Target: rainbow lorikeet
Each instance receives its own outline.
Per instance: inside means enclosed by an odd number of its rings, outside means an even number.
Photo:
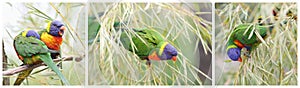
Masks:
[[[227,50],[226,48],[227,54],[231,60],[236,61],[242,62],[241,53],[242,53],[241,50],[242,48],[246,48],[251,54],[251,50],[257,46],[261,42],[258,36],[260,36],[263,38],[265,38],[267,36],[268,32],[272,32],[273,26],[271,25],[267,25],[255,24],[257,25],[251,24],[241,24],[236,27],[235,28],[231,34],[227,43]],[[259,35],[256,35],[255,31],[257,31]]]
[[[42,30],[38,32],[41,37],[41,39],[40,40],[44,42],[49,49],[53,50],[60,51],[60,47],[62,44],[63,39],[62,37],[64,33],[65,28],[66,29],[64,25],[61,21],[55,20],[53,21],[49,21],[47,26],[46,29]],[[60,57],[60,53],[51,53],[51,57],[52,59],[56,59],[59,55]]]
[[[132,52],[135,51],[135,54],[139,56],[142,60],[147,60],[147,65],[149,65],[151,64],[150,60],[171,60],[176,61],[176,58],[178,53],[176,49],[176,48],[169,43],[165,41],[162,35],[153,29],[133,29],[138,36],[133,35],[132,34],[130,38],[125,32],[122,33],[120,39],[125,49],[126,49]],[[131,45],[130,41],[131,39],[133,43],[136,48],[132,47],[134,45]]]
[[[69,85],[69,83],[63,75],[59,70],[53,61],[50,55],[50,52],[45,43],[40,40],[40,36],[36,31],[32,30],[26,30],[22,32],[14,38],[14,47],[17,54],[20,60],[26,65],[34,65],[43,62],[57,74],[65,85]],[[17,78],[14,84],[15,85],[20,85],[26,77],[28,77],[33,69],[29,69],[20,73]]]

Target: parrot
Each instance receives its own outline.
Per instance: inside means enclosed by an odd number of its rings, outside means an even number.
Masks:
[[[40,40],[41,38],[39,34],[34,30],[26,29],[28,30],[23,31],[14,38],[14,43],[13,41],[14,47],[14,48],[18,57],[23,63],[23,65],[28,65],[30,66],[43,62],[55,72],[59,77],[65,85],[69,85],[69,83],[63,75],[59,70],[53,61],[50,55],[50,51],[51,52],[47,47],[45,43]],[[14,84],[15,85],[19,85],[23,82],[25,78],[29,76],[33,69],[29,69],[19,73],[19,74]]]
[[[48,22],[46,29],[44,29],[38,32],[41,38],[40,40],[44,42],[48,48],[48,49],[53,50],[60,51],[60,47],[62,44],[63,39],[62,37],[64,33],[64,30],[66,30],[66,28],[62,22],[58,20],[55,20],[51,21],[47,20]],[[51,58],[54,59],[55,59],[61,56],[61,53],[51,53]],[[57,65],[60,66],[58,67],[62,68],[62,64],[61,63]]]
[[[252,35],[249,39],[250,34],[252,34],[253,25],[248,23],[243,23],[245,24],[241,24],[236,27],[235,28],[229,37],[228,41],[226,45],[226,51],[229,58],[233,61],[237,61],[242,62],[242,60],[241,56],[242,52],[241,50],[244,48],[251,53],[251,50],[261,43],[261,41],[259,39],[255,33],[254,34],[256,35]],[[271,23],[266,24],[262,22],[262,17],[260,16],[258,20],[258,25],[255,26],[255,28],[258,32],[259,34],[262,38],[266,38],[267,34],[271,33],[273,30],[274,25],[275,24]],[[280,9],[279,7],[275,7],[272,11],[272,15],[273,15],[275,21],[278,21],[279,13]],[[285,15],[290,18],[296,20],[297,20],[297,15],[296,15],[290,10],[288,10]],[[280,23],[280,26],[282,26],[288,22],[284,20],[284,21]],[[247,29],[251,29],[247,31],[246,31]],[[245,36],[244,34],[245,32]],[[249,58],[249,55],[248,56]]]
[[[141,38],[134,36],[128,37],[128,36],[124,31],[125,29],[121,28],[123,27],[121,26],[130,22],[124,21],[122,22],[114,21],[112,25],[113,26],[115,31],[123,31],[121,34],[120,39],[121,42],[125,49],[132,52],[135,51],[135,54],[141,58],[143,60],[147,60],[146,64],[149,65],[151,64],[150,60],[172,60],[175,62],[177,58],[177,52],[176,48],[169,43],[165,41],[161,34],[153,29],[141,28],[137,29],[133,29]],[[97,20],[96,22],[96,17],[94,16],[89,16],[88,19],[88,27],[89,25],[88,32],[88,43],[91,44],[95,39],[99,30],[100,30],[101,26]],[[133,50],[132,44],[131,46],[130,39],[133,42],[137,49],[136,49]],[[102,12],[100,13],[98,13],[97,16],[99,17],[103,16],[104,13]],[[98,42],[99,40],[100,39],[95,40]]]
[[[241,24],[236,27],[235,27],[233,31],[229,37],[228,41],[226,45],[226,51],[229,58],[233,61],[237,61],[242,62],[242,59],[241,57],[242,51],[241,51],[244,47],[250,54],[251,52],[251,50],[261,43],[261,42],[257,36],[252,30],[254,26],[253,24],[245,23],[243,24]],[[267,34],[272,32],[274,26],[273,23],[270,23],[266,24],[262,22],[262,18],[261,15],[258,19],[258,23],[256,24],[255,25],[255,30],[257,30],[262,38],[266,38]],[[276,7],[272,10],[272,14],[276,22],[278,20],[278,16],[279,16],[278,12],[280,11],[280,8]],[[249,39],[250,34],[254,34],[256,35],[252,35]],[[291,13],[290,10],[287,14],[287,17],[289,12],[290,13]],[[249,58],[249,55],[245,55],[248,56]]]
[[[141,28],[137,29],[133,29],[134,31],[138,36],[135,36],[133,35],[130,37],[124,32],[123,31],[120,37],[121,43],[122,43],[124,48],[132,52],[135,51],[135,54],[138,56],[143,60],[147,60],[146,64],[149,66],[151,65],[151,64],[150,60],[172,60],[175,62],[177,58],[177,55],[178,53],[176,48],[166,41],[164,39],[162,35],[153,29],[144,28]],[[130,42],[131,39],[133,43],[136,47],[137,48],[133,48]]]
[[[234,29],[230,36],[226,45],[227,49],[226,47],[227,54],[232,61],[237,61],[242,62],[241,53],[241,49],[246,48],[251,54],[251,50],[255,48],[255,47],[261,43],[260,39],[256,36],[259,36],[255,34],[253,30],[256,30],[262,38],[266,38],[267,34],[271,32],[272,32],[273,26],[274,25],[261,25],[260,23],[256,25],[255,24],[245,23],[243,24],[241,24],[234,28]],[[252,28],[254,27],[255,29]],[[253,34],[252,36],[250,35]],[[245,36],[244,34],[245,32]]]

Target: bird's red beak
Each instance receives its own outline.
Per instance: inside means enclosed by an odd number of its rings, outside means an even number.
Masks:
[[[61,26],[63,27],[60,27],[59,35],[62,36],[64,34],[62,32],[66,29],[65,26]]]
[[[171,59],[175,62],[177,59],[176,55],[175,57],[174,55]]]
[[[237,59],[239,60],[237,61],[242,62],[242,59],[240,58]]]

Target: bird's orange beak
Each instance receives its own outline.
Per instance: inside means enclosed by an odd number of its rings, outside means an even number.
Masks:
[[[59,35],[62,36],[64,34],[62,32],[66,29],[65,26],[61,26],[63,27],[60,27]]]
[[[171,59],[175,62],[177,59],[176,55],[175,57],[174,55]]]
[[[238,61],[241,62],[242,62],[241,56],[239,59],[238,57]]]

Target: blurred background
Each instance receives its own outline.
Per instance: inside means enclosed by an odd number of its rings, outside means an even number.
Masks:
[[[297,54],[296,56],[297,50],[297,7],[296,3],[216,3],[215,17],[215,26],[216,52],[215,56],[216,72],[215,74],[216,78],[216,84],[219,85],[297,85]],[[230,62],[230,60],[226,53],[226,45],[229,34],[233,31],[234,28],[240,24],[247,23],[257,23],[261,15],[263,23],[272,23],[274,26],[273,32],[265,39],[266,44],[261,44],[257,46],[257,48],[252,50],[251,57],[241,63],[239,62]],[[273,17],[273,10],[279,15]],[[292,12],[289,15],[292,15],[288,17],[288,12]]]
[[[20,66],[23,61],[19,60],[13,47],[13,40],[15,36],[26,29],[33,29],[38,31],[46,28],[47,23],[46,20],[50,18],[59,20],[63,22],[67,28],[64,33],[63,38],[63,43],[61,47],[61,51],[62,57],[79,57],[83,59],[78,62],[74,60],[72,61],[64,61],[62,65],[63,66],[61,70],[64,75],[67,79],[73,85],[84,85],[85,70],[84,68],[85,64],[84,60],[85,48],[85,4],[81,3],[6,3],[1,7],[7,12],[0,15],[6,19],[2,19],[3,25],[2,31],[4,55],[3,56],[3,70],[11,69]],[[23,82],[23,85],[60,85],[62,84],[59,79],[57,75],[52,71],[48,69],[43,71],[47,66],[42,66],[33,70],[32,74]],[[3,76],[3,85],[12,85],[17,77],[17,74],[10,76]]]
[[[207,3],[90,3],[88,12],[89,20],[88,32],[89,60],[88,74],[89,78],[88,81],[89,85],[211,85],[211,15],[211,4]],[[166,40],[170,43],[177,49],[179,54],[176,63],[169,61],[151,61],[152,63],[151,67],[146,67],[146,60],[141,60],[138,56],[127,50],[120,44],[120,36],[123,31],[132,31],[132,28],[150,28],[159,32],[164,36]],[[113,27],[116,22],[120,22],[120,28]],[[94,25],[101,25],[101,27],[96,26]]]

